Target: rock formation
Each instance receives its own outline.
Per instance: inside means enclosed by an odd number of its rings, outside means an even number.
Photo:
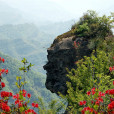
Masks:
[[[67,36],[62,38],[58,37],[56,38],[50,48],[49,47],[47,51],[48,53],[47,57],[48,61],[47,63],[44,67],[44,68],[47,72],[47,76],[45,86],[46,84],[46,88],[50,90],[52,92],[58,94],[58,92],[59,92],[65,95],[67,92],[67,90],[66,81],[70,80],[66,77],[67,72],[66,69],[67,67],[69,70],[73,68],[76,68],[76,66],[75,62],[82,58],[84,55],[89,56],[91,52],[91,50],[89,50],[87,44],[88,46],[88,40],[84,38],[76,38],[75,36],[71,35],[72,36]],[[79,44],[77,48],[74,46],[74,42],[75,42]]]

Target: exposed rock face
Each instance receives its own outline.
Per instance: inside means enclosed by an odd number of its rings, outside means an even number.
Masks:
[[[58,94],[58,92],[60,92],[65,95],[67,92],[66,81],[70,80],[66,77],[67,72],[66,69],[67,68],[69,69],[76,68],[75,62],[80,59],[84,56],[86,55],[86,56],[90,55],[91,51],[92,50],[89,50],[87,46],[88,42],[88,40],[83,38],[77,38],[74,36],[70,36],[72,37],[62,38],[59,42],[56,38],[54,41],[54,42],[50,48],[48,48],[47,53],[48,51],[47,59],[48,57],[48,62],[44,67],[44,68],[47,72],[47,77],[46,82],[45,84],[47,89],[48,89],[52,92]],[[77,47],[79,48],[74,48],[74,41],[79,42],[80,46]]]

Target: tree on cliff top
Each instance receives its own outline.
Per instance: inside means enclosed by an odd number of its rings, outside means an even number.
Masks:
[[[114,14],[112,13],[111,12],[111,16],[108,16],[104,15],[101,17],[99,17],[97,13],[95,11],[89,10],[85,13],[84,14],[77,23],[72,26],[73,34],[77,36],[78,37],[93,38],[98,37],[105,38],[105,37],[113,34],[111,28],[112,30],[112,26],[114,21]]]

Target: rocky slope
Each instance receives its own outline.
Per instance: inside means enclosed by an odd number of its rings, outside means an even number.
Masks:
[[[78,38],[72,35],[69,30],[69,32],[66,33],[62,35],[57,37],[54,41],[53,43],[47,51],[48,52],[47,59],[48,57],[48,61],[47,63],[44,67],[44,68],[47,72],[47,76],[45,86],[46,84],[46,88],[50,90],[52,92],[58,94],[58,92],[60,92],[65,95],[67,92],[66,81],[70,80],[66,77],[67,72],[66,68],[70,69],[69,70],[73,68],[76,68],[75,62],[82,58],[84,55],[89,56],[92,50],[88,49],[88,40],[84,38]],[[78,47],[75,46],[75,42],[76,44]]]

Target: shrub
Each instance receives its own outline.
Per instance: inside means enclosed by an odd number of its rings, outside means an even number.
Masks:
[[[92,38],[98,37],[105,38],[107,36],[112,35],[112,30],[111,30],[113,22],[114,22],[114,18],[113,20],[114,15],[113,14],[110,16],[103,15],[102,17],[99,17],[97,13],[95,11],[89,10],[80,18],[79,22],[78,22],[72,26],[73,34],[79,37]]]
[[[61,95],[62,98],[66,98],[68,102],[68,105],[67,110],[71,113],[76,114],[80,112],[81,112],[82,109],[79,104],[80,101],[83,101],[87,99],[87,95],[86,92],[90,91],[92,87],[96,88],[96,92],[97,91],[94,98],[97,98],[98,96],[98,92],[106,93],[104,92],[109,89],[113,89],[112,83],[114,79],[114,72],[110,72],[111,67],[113,69],[114,66],[110,66],[110,62],[109,57],[104,51],[98,51],[97,49],[97,55],[93,52],[91,56],[92,57],[84,57],[84,59],[78,61],[77,64],[78,69],[72,69],[70,72],[68,69],[68,73],[67,77],[72,81],[68,82],[67,83],[67,88],[68,86],[67,95],[65,96]],[[110,100],[109,97],[107,99],[106,97],[107,106]],[[106,111],[104,108],[102,109]],[[89,98],[88,98],[89,100],[91,99]]]

